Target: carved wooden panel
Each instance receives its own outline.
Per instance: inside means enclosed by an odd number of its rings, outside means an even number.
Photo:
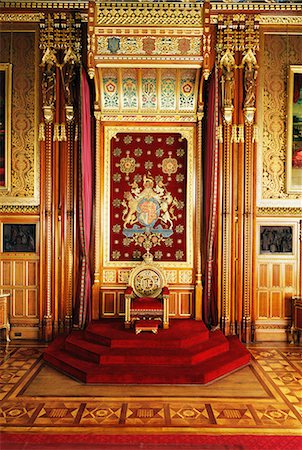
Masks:
[[[38,327],[39,319],[38,296],[38,277],[39,261],[36,255],[29,258],[23,254],[11,256],[8,260],[7,256],[0,261],[0,289],[10,293],[10,312],[11,334],[11,338],[37,338],[39,329]]]
[[[268,271],[267,264],[260,264],[259,267],[259,274],[258,283],[258,287],[266,287],[268,283]]]
[[[101,303],[101,313],[103,317],[107,317],[110,316],[114,317],[116,313],[116,301],[117,297],[116,295],[116,291],[106,291],[101,293],[102,300]]]
[[[297,281],[295,275],[297,272],[297,265],[296,261],[289,262],[283,261],[278,262],[262,262],[258,264],[257,297],[256,314],[256,318],[265,318],[270,319],[274,318],[283,319],[290,317],[290,310],[288,304],[288,299],[295,293],[297,286]]]
[[[269,293],[266,291],[261,291],[259,292],[258,293],[258,311],[257,316],[260,318],[265,318],[269,316]]]
[[[179,316],[182,317],[190,317],[192,312],[192,292],[180,292],[179,295]]]
[[[120,290],[115,288],[109,288],[101,291],[100,294],[100,317],[116,317],[116,318],[124,316],[124,290]],[[185,318],[193,316],[193,291],[184,289],[185,290],[170,291],[169,312],[170,317],[181,318]]]

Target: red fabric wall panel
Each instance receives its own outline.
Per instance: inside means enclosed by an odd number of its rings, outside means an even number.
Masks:
[[[186,261],[186,190],[187,156],[187,141],[178,133],[147,133],[119,133],[111,139],[111,178],[110,201],[110,260],[118,261],[140,260],[148,247],[155,260],[164,261]]]

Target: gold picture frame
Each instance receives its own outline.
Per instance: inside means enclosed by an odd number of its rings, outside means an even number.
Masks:
[[[287,121],[287,144],[286,167],[286,184],[288,193],[302,193],[302,65],[292,65],[289,67],[288,88],[288,98]]]
[[[111,126],[109,125],[104,127],[104,152],[103,185],[104,198],[102,211],[97,210],[97,214],[102,214],[103,218],[103,229],[101,234],[103,237],[101,245],[103,259],[102,264],[103,268],[110,268],[115,267],[124,268],[134,266],[139,263],[132,260],[115,261],[110,259],[110,233],[111,233],[109,212],[110,210],[110,188],[111,172],[110,167],[111,157],[110,153],[111,139],[119,133],[146,133],[146,126],[128,126],[124,125],[120,126]],[[187,162],[186,185],[186,206],[187,210],[186,219],[186,261],[166,261],[162,262],[162,266],[166,268],[174,267],[183,268],[193,268],[193,241],[192,237],[193,233],[194,211],[194,162],[193,147],[194,129],[192,126],[182,127],[170,126],[168,127],[148,126],[148,132],[153,133],[170,133],[177,132],[181,134],[182,138],[186,139],[188,147]],[[101,170],[99,167],[99,173],[97,169],[97,186],[101,186],[101,180],[100,176]],[[99,261],[99,253],[97,253],[96,260]]]
[[[10,191],[11,171],[11,111],[12,89],[12,64],[8,63],[0,63],[0,191]]]

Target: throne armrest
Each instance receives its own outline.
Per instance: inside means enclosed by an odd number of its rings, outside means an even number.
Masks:
[[[133,292],[133,288],[130,286],[128,286],[125,291],[125,327],[128,328],[130,327],[130,309],[131,299],[132,299],[134,295]]]
[[[166,286],[164,286],[162,290],[162,294],[164,296],[162,297],[169,296],[170,292],[168,287]]]
[[[133,294],[133,288],[130,286],[128,286],[125,291],[125,296],[132,296]]]

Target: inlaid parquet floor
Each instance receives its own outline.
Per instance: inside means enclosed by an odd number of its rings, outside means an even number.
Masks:
[[[131,386],[85,385],[62,374],[44,364],[41,357],[45,346],[36,343],[28,344],[13,342],[9,346],[1,345],[0,392],[0,424],[3,432],[62,432],[62,426],[67,433],[79,433],[85,429],[85,433],[121,434],[132,433],[172,433],[227,434],[253,434],[300,435],[302,427],[301,412],[301,347],[285,345],[249,345],[252,356],[251,364],[224,378],[206,386]]]

